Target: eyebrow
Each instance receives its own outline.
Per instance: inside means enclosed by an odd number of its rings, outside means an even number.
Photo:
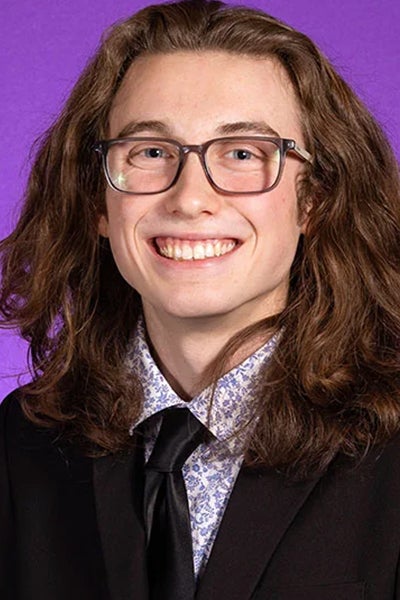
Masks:
[[[236,122],[221,124],[216,130],[218,134],[225,135],[244,133],[253,133],[260,134],[268,136],[276,137],[280,137],[277,131],[273,129],[270,125],[263,121],[239,121],[241,122]]]
[[[223,123],[216,128],[217,135],[247,134],[252,133],[275,137],[280,137],[279,133],[264,121],[237,121],[239,122]],[[148,120],[140,121],[132,120],[124,126],[122,130],[118,133],[117,138],[124,138],[147,131],[151,131],[159,135],[166,136],[171,136],[171,130],[165,122],[158,120]]]
[[[117,138],[122,138],[127,137],[150,130],[160,135],[166,136],[170,135],[170,129],[164,122],[156,120],[150,120],[140,121],[132,120],[124,126],[122,130],[118,133]]]

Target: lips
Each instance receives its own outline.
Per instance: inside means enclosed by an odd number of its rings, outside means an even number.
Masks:
[[[237,239],[231,238],[212,238],[191,240],[171,237],[156,237],[154,240],[154,246],[157,252],[162,256],[171,260],[180,261],[192,261],[216,258],[227,254],[233,251],[239,243]]]

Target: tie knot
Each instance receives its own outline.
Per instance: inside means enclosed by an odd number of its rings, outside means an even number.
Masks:
[[[162,472],[168,472],[179,471],[188,458],[201,442],[205,440],[207,430],[197,418],[186,408],[172,408],[164,411],[160,430],[154,447],[151,455],[146,465],[146,469]]]

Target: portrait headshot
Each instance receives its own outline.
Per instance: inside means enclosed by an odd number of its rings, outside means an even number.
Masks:
[[[7,84],[2,194],[3,226],[0,244],[0,378],[0,599],[13,600],[400,600],[400,199],[399,150],[398,7],[368,1],[363,9],[353,1],[341,13],[335,4],[261,2],[242,5],[215,0],[176,0],[169,2],[86,8],[77,20],[69,8],[47,13],[35,35],[44,41],[32,48],[32,69],[13,51],[35,27],[35,15],[27,12],[4,61],[26,71]],[[20,6],[8,12],[9,24],[16,23]]]

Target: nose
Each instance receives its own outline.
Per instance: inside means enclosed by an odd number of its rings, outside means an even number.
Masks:
[[[186,155],[184,164],[178,180],[172,188],[166,192],[165,206],[168,212],[181,215],[187,218],[193,219],[198,217],[203,214],[213,214],[218,211],[222,199],[220,194],[213,188],[208,180],[202,164],[200,155],[195,152],[191,152]]]

